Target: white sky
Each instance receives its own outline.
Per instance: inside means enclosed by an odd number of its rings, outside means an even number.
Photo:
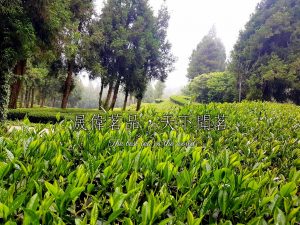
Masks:
[[[175,69],[169,76],[167,80],[167,89],[175,89],[183,86],[187,83],[186,74],[190,56],[193,50],[201,40],[208,32],[210,28],[214,25],[216,26],[217,34],[222,40],[226,49],[227,57],[229,57],[230,52],[238,38],[239,32],[244,26],[254,11],[257,4],[261,0],[176,0],[167,0],[166,3],[171,17],[169,23],[168,38],[172,45],[172,53],[177,57],[177,61],[175,65]],[[162,0],[149,0],[150,4],[156,12],[164,1]],[[103,0],[95,0],[98,12],[100,12]]]

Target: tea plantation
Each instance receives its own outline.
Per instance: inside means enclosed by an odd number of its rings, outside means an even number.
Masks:
[[[54,125],[48,124],[35,124],[35,130],[29,129],[31,125],[25,118],[23,130],[7,133],[1,128],[0,144],[0,224],[88,224],[92,225],[114,224],[137,225],[166,224],[187,225],[206,224],[281,224],[300,224],[300,107],[288,104],[263,103],[259,102],[244,102],[239,104],[228,104],[190,105],[159,110],[149,105],[138,113],[130,112],[116,114],[100,115],[107,120],[95,124],[99,127],[92,127],[90,122],[94,117],[90,114],[86,116],[85,124],[72,121],[62,121]],[[39,133],[43,128],[48,128],[51,133]],[[118,117],[120,123],[115,123]]]

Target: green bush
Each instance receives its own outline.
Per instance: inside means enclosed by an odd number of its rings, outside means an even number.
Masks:
[[[237,95],[236,86],[236,80],[233,74],[227,71],[223,72],[215,72],[206,74],[202,74],[195,77],[188,85],[185,91],[191,96],[195,96],[197,101],[201,103],[220,102],[232,102],[236,99]]]
[[[161,103],[165,101],[162,99],[155,99],[155,103]]]
[[[171,110],[158,111],[150,106],[143,108],[138,118],[141,126],[138,130],[128,131],[125,123],[120,122],[120,130],[112,130],[107,122],[101,130],[85,131],[74,130],[74,123],[67,121],[53,125],[38,124],[34,127],[37,131],[47,128],[55,131],[44,135],[37,134],[24,125],[24,130],[0,134],[0,224],[139,224],[144,225],[161,224],[296,224],[300,219],[300,198],[299,194],[300,176],[299,146],[300,134],[300,108],[294,105],[253,102],[245,102],[237,104],[226,104],[190,105]],[[225,115],[226,129],[221,131],[216,129],[206,130],[197,127],[196,115],[210,114],[213,121],[220,113]],[[184,129],[180,126],[173,130],[157,127],[164,115],[171,111],[174,120],[183,115],[190,115],[192,123]],[[196,145],[184,146],[177,143],[192,143]],[[117,140],[124,145],[113,145]],[[127,119],[127,112],[121,115]]]
[[[41,111],[35,112],[29,112],[25,110],[10,110],[8,113],[8,119],[11,120],[23,120],[26,116],[30,122],[35,123],[55,123],[61,121],[65,119],[65,116],[61,115],[59,119],[57,120],[56,116],[54,113],[50,112],[45,112]]]
[[[190,100],[191,102],[191,97],[185,96],[171,96],[170,99],[173,103],[183,106],[189,104]]]
[[[8,115],[7,115],[9,120],[22,120],[26,117],[28,118],[30,122],[35,123],[54,123],[59,122],[65,119],[70,120],[70,119],[74,119],[76,115],[83,114],[93,114],[102,113],[102,112],[98,110],[88,109],[78,109],[72,108],[68,109],[50,108],[24,108],[20,109],[11,109],[8,111]],[[56,116],[59,112],[60,116],[59,120],[57,120]]]

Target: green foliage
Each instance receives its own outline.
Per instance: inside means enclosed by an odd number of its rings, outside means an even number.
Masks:
[[[28,108],[24,109],[10,109],[7,116],[9,120],[22,120],[26,117],[30,122],[35,123],[55,123],[59,121],[66,120],[70,120],[74,119],[76,115],[82,114],[86,115],[97,114],[99,113],[99,110],[91,109],[82,109],[72,108],[68,109],[50,108]],[[59,112],[59,118],[58,120],[56,116]]]
[[[190,61],[188,69],[187,77],[191,80],[197,76],[202,74],[206,74],[212,72],[220,72],[225,70],[225,63],[226,57],[225,48],[223,44],[219,38],[217,38],[214,26],[207,35],[203,37],[202,41],[198,45],[196,49],[193,52],[190,58]]]
[[[56,116],[51,112],[41,111],[43,112],[36,112],[38,111],[33,112],[29,112],[25,110],[19,109],[15,109],[13,110],[9,110],[7,117],[7,119],[12,120],[22,120],[26,118],[31,122],[34,123],[56,123],[66,118],[63,116],[62,116],[57,120]]]
[[[162,99],[155,99],[155,103],[161,103],[165,101]]]
[[[151,85],[151,81],[148,85],[146,91],[143,98],[143,102],[150,103],[156,102],[157,103],[155,100],[158,99],[160,99],[163,95],[164,90],[166,86],[167,85],[163,82],[159,80],[159,82],[158,80],[154,86],[154,88],[152,84]]]
[[[192,80],[187,87],[187,93],[192,96],[195,96],[197,101],[206,103],[213,102],[233,102],[236,98],[236,87],[235,89],[236,83],[235,78],[232,73],[227,71],[225,72],[217,72],[199,75]]]
[[[164,81],[171,70],[174,59],[170,52],[171,46],[167,39],[167,32],[169,16],[166,7],[162,7],[157,16],[155,16],[147,0],[136,1],[131,0],[122,2],[108,0],[104,5],[100,19],[98,23],[103,35],[103,40],[102,47],[98,53],[100,56],[101,68],[105,69],[103,82],[107,85],[114,86],[116,93],[120,85],[122,85],[125,93],[134,94],[139,101],[144,97],[148,84],[152,80],[157,79]]]
[[[171,110],[174,116],[211,114],[212,118],[223,112],[226,116],[226,129],[222,131],[213,130],[209,131],[194,128],[195,124],[185,130],[181,128],[169,132],[153,127],[148,121],[158,123],[166,111],[157,111],[151,107],[142,109],[140,118],[141,128],[135,131],[127,131],[123,122],[119,130],[111,130],[108,124],[101,131],[74,131],[74,122],[64,122],[54,125],[37,125],[33,131],[24,124],[22,131],[15,131],[11,133],[1,133],[0,143],[0,220],[4,225],[8,221],[27,224],[37,221],[42,224],[206,224],[296,224],[300,219],[299,196],[300,174],[299,153],[299,107],[292,105],[255,102],[244,102],[240,104],[228,104],[192,105]],[[195,141],[197,145],[185,147],[177,145],[161,146],[154,144],[168,140],[175,143],[190,141]],[[124,142],[137,142],[137,146],[112,146],[112,142],[117,140]],[[49,134],[36,134],[44,128],[49,128]],[[142,142],[150,145],[142,146]],[[129,116],[124,112],[123,117]]]
[[[147,87],[146,91],[144,95],[143,102],[149,103],[153,103],[155,100],[156,91],[153,87],[151,83],[149,83]]]
[[[17,76],[10,80],[9,74],[18,62],[23,61],[25,66],[27,59],[32,57],[41,61],[47,61],[46,65],[35,65],[28,70],[29,75],[45,74],[45,71],[33,71],[36,69],[47,69],[47,65],[51,63],[58,56],[62,46],[61,45],[64,35],[67,36],[65,30],[63,29],[70,20],[71,13],[68,7],[69,1],[57,0],[59,1],[37,1],[33,0],[23,1],[15,0],[9,1],[5,0],[1,0],[0,12],[1,22],[0,41],[1,45],[0,60],[0,74],[1,83],[0,90],[0,118],[1,120],[5,118],[4,110],[7,106],[8,92],[8,85],[18,80],[24,80],[24,78]],[[15,88],[11,90],[15,97],[18,97],[18,92]],[[29,86],[36,82],[36,77],[35,75],[34,80]],[[20,84],[18,84],[18,89],[20,88]],[[23,73],[17,75],[25,75]]]
[[[298,104],[300,103],[299,90],[299,81],[300,83],[298,58],[300,54],[299,42],[300,44],[300,31],[299,27],[300,17],[300,6],[299,1],[291,0],[284,1],[264,0],[258,6],[255,12],[246,26],[245,30],[240,33],[239,39],[234,48],[232,55],[231,69],[235,74],[238,81],[241,85],[240,91],[242,98],[266,100],[273,100],[281,102],[290,100]],[[295,73],[295,64],[298,69]]]
[[[141,108],[145,110],[152,109],[154,109],[160,112],[168,111],[172,112],[174,110],[179,110],[177,109],[181,106],[175,103],[169,99],[161,99],[157,101],[159,102],[157,103],[143,103],[142,107]],[[133,104],[132,106],[128,107],[128,110],[131,111],[135,111],[135,108]]]
[[[176,104],[180,105],[181,106],[187,105],[187,104],[191,103],[191,97],[185,96],[172,96],[171,95],[170,100]]]
[[[9,78],[8,74],[8,70],[2,70],[2,72],[0,68],[1,73],[0,71],[0,122],[6,120],[7,114],[7,109],[6,109],[8,104],[9,86],[9,81],[8,83]]]
[[[69,101],[70,107],[78,107],[78,104],[79,106],[81,100],[82,100],[84,88],[85,88],[82,83],[80,79],[78,78],[76,79],[74,79],[74,87],[69,97]]]
[[[157,99],[162,98],[164,91],[165,87],[166,89],[166,85],[165,83],[161,81],[157,81],[157,83],[155,85],[155,96],[153,96]]]
[[[34,29],[29,19],[23,9],[22,5],[20,1],[12,1],[2,0],[0,5],[0,18],[1,16],[0,25],[1,29],[0,30],[0,121],[3,121],[6,117],[6,110],[8,102],[9,88],[9,80],[11,77],[11,71],[15,65],[17,61],[29,56],[34,48],[36,39],[34,33]]]

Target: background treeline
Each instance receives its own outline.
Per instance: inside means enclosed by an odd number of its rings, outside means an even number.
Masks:
[[[101,88],[101,82],[94,82],[93,80],[89,80],[87,84],[84,85],[80,78],[75,78],[75,87],[71,94],[69,98],[69,107],[74,108],[86,108],[95,109],[99,107],[98,103],[99,101],[99,91]],[[155,84],[149,83],[147,87],[143,98],[143,102],[150,103],[154,103],[158,99],[162,98],[165,87],[165,83],[158,80]],[[119,93],[115,105],[117,108],[123,107],[125,97],[124,93]],[[46,105],[54,107],[60,107],[60,98],[55,99],[47,99]],[[127,105],[137,104],[137,99],[132,95],[130,95],[127,100]],[[108,88],[105,88],[102,95],[106,96],[108,92]]]
[[[240,32],[239,38],[235,46],[227,63],[225,63],[225,49],[220,39],[217,38],[214,28],[203,39],[191,55],[187,76],[190,81],[183,91],[186,94],[194,96],[200,102],[212,102],[210,101],[225,102],[240,101],[244,99],[283,102],[293,102],[300,105],[300,2],[297,0],[263,0],[256,8],[255,12],[251,17],[244,30]]]
[[[124,94],[122,106],[124,110],[129,101],[137,103],[137,111],[139,109],[149,83],[154,80],[165,81],[167,75],[172,69],[174,58],[170,52],[171,46],[167,39],[167,32],[169,16],[166,7],[162,6],[156,16],[147,0],[136,1],[130,0],[109,0],[105,1],[100,15],[95,14],[93,0],[41,0],[37,1],[29,0],[1,0],[0,9],[0,108],[0,119],[5,119],[5,108],[31,107],[35,104],[66,108],[69,102],[69,106],[79,106],[80,94],[80,86],[76,89],[77,82],[75,76],[84,71],[88,73],[90,79],[100,78],[101,83],[98,92],[98,108],[114,109],[119,93]]]

